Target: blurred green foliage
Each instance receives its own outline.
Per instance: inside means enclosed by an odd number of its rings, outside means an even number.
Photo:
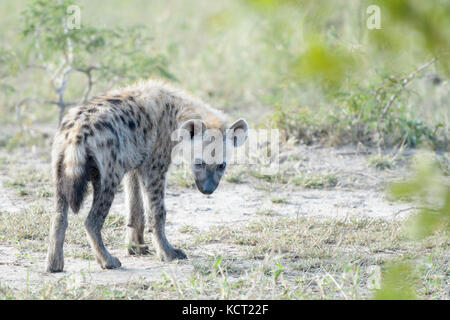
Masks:
[[[387,267],[383,275],[381,283],[381,288],[376,291],[374,298],[378,300],[410,300],[416,298],[415,287],[414,285],[415,281],[414,271],[413,266],[409,263],[401,262],[403,263],[393,263]]]
[[[418,209],[418,213],[410,218],[406,224],[407,230],[410,237],[417,240],[428,236],[439,230],[446,232],[450,232],[450,182],[447,176],[445,176],[440,167],[438,162],[433,160],[423,155],[417,159],[414,176],[407,181],[390,184],[389,192],[394,199],[409,199],[414,201],[417,205]]]
[[[408,218],[404,225],[408,236],[414,240],[420,240],[439,232],[442,232],[447,235],[450,230],[450,182],[448,178],[442,171],[439,164],[430,157],[423,154],[417,158],[413,177],[406,181],[402,182],[392,183],[388,190],[389,194],[396,200],[407,200],[417,205],[417,213]],[[408,261],[404,260],[391,263],[383,272],[381,288],[375,292],[375,299],[413,299],[416,297],[414,284],[416,265],[413,261]]]
[[[148,35],[148,31],[144,26],[135,25],[126,28],[118,27],[111,29],[83,24],[82,27],[70,29],[66,27],[66,22],[69,15],[67,11],[68,6],[79,5],[76,1],[68,0],[57,1],[47,0],[31,0],[23,14],[24,23],[22,32],[28,44],[27,53],[23,58],[28,60],[37,58],[49,62],[56,63],[62,56],[68,60],[69,50],[73,56],[72,68],[85,70],[94,67],[99,73],[99,78],[109,79],[115,76],[120,76],[126,81],[134,80],[143,77],[147,77],[153,74],[160,75],[172,79],[176,79],[167,69],[167,60],[162,54],[151,54],[151,44],[152,38]],[[41,52],[36,52],[37,42]],[[42,53],[41,57],[35,56]]]
[[[450,72],[450,2],[445,0],[430,1],[408,0],[377,0],[372,2],[381,8],[383,23],[384,27],[382,31],[370,33],[370,35],[376,44],[373,49],[380,50],[387,50],[393,53],[401,53],[405,50],[414,50],[414,53],[418,59],[426,59],[426,55],[442,56],[439,62],[447,74]]]
[[[339,86],[344,80],[346,75],[357,67],[357,58],[350,52],[338,44],[332,45],[320,40],[310,40],[304,51],[293,63],[291,68],[293,76],[299,80],[309,81],[313,80],[317,80],[321,82],[322,86],[333,89],[339,88]]]
[[[15,91],[14,87],[8,83],[8,79],[18,73],[18,66],[17,59],[13,52],[4,48],[0,48],[0,91],[7,94],[11,94]]]
[[[321,76],[326,72],[331,78],[342,77],[347,72],[355,67],[355,60],[351,58],[354,53],[361,50],[366,61],[359,60],[359,67],[368,66],[372,61],[372,68],[374,61],[379,68],[380,62],[390,67],[392,71],[399,71],[405,67],[404,58],[406,54],[413,50],[416,63],[429,59],[429,56],[443,56],[440,62],[449,73],[450,41],[450,2],[445,0],[431,1],[409,0],[380,0],[346,1],[340,0],[331,2],[324,0],[315,1],[309,0],[244,0],[263,14],[268,19],[273,19],[273,25],[283,24],[283,15],[277,15],[276,11],[295,10],[306,12],[307,18],[299,24],[304,30],[305,43],[302,52],[297,52],[303,66],[309,69],[309,73],[316,73]],[[366,26],[366,21],[369,16],[365,9],[374,5],[380,7],[380,14],[381,28],[369,30]],[[351,10],[359,16],[354,24],[348,22],[351,29],[352,37],[351,41],[347,30],[342,27],[348,17],[343,10]],[[316,42],[318,37],[328,41]],[[284,24],[292,23],[284,19]],[[305,72],[301,68],[295,72]],[[334,42],[332,47],[329,42]]]

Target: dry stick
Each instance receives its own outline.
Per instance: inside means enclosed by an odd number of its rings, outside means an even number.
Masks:
[[[408,211],[413,210],[419,209],[419,207],[409,207],[407,208],[401,209],[394,213],[393,215],[394,217],[400,214],[400,213]]]
[[[95,82],[92,75],[92,71],[103,69],[100,67],[91,65],[85,68],[74,68],[74,70],[79,72],[83,74],[87,77],[87,86],[83,94],[81,99],[80,104],[85,103],[87,102],[93,86],[94,86]]]
[[[29,102],[34,102],[40,104],[55,104],[56,106],[57,102],[56,101],[52,101],[39,98],[30,97],[26,97],[19,101],[15,104],[16,118],[18,121],[21,117],[22,113],[21,109],[22,105],[23,105]],[[22,130],[24,130],[25,129],[23,124],[21,122],[20,124]]]
[[[53,88],[55,88],[54,83],[54,79],[56,78],[56,74],[53,73],[50,69],[47,63],[45,63],[45,62],[42,51],[41,51],[39,39],[37,34],[35,34],[36,39],[35,44],[35,48],[36,48],[39,60],[41,60],[42,64],[41,67],[47,72],[50,77],[50,84],[51,84]]]
[[[406,145],[406,141],[408,134],[409,133],[406,133],[402,141],[399,146],[397,151],[392,160],[395,162],[397,158],[403,151]]]
[[[64,102],[64,93],[67,85],[67,81],[69,73],[73,71],[71,62],[72,56],[72,47],[69,39],[68,38],[69,56],[64,51],[65,58],[62,62],[60,66],[53,72],[45,61],[42,53],[38,36],[36,34],[35,48],[36,48],[39,60],[41,60],[41,65],[30,65],[29,67],[33,68],[37,68],[44,69],[50,77],[50,83],[58,98],[58,101],[53,101],[41,100],[45,102],[40,102],[39,99],[33,98],[25,98],[15,106],[17,107],[21,106],[24,102],[31,101],[54,104],[58,106],[60,110],[59,115],[59,120],[58,124],[61,122],[64,111],[66,107],[75,104],[71,102]],[[61,71],[65,64],[67,66],[63,72],[62,76],[58,80],[58,75]],[[55,83],[58,82],[58,85]]]
[[[438,58],[439,57],[435,57],[414,71],[404,78],[403,79],[401,85],[401,89],[405,88],[408,83],[419,73],[435,62]],[[382,115],[384,115],[393,103],[400,92],[402,90],[399,90],[393,94],[385,105],[382,112]]]
[[[403,212],[413,210],[422,210],[427,209],[425,210],[431,211],[435,213],[438,212],[438,209],[433,208],[429,208],[422,206],[412,206],[414,207],[410,207],[403,209],[401,209],[394,213],[393,216],[396,216]]]
[[[348,300],[348,296],[345,293],[342,288],[331,274],[325,270],[326,273],[336,286],[343,296],[344,296],[345,300]]]

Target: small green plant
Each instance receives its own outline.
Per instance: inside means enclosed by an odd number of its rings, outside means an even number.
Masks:
[[[288,202],[288,198],[278,197],[274,198],[271,198],[271,202],[277,204],[287,203]]]
[[[187,188],[192,188],[195,186],[195,182],[192,176],[188,170],[184,166],[180,166],[178,167],[174,167],[171,171],[169,177],[169,182],[176,185]]]
[[[198,233],[199,229],[196,227],[192,225],[183,225],[183,226],[179,228],[179,232],[182,233],[190,234],[194,234]]]
[[[259,210],[255,212],[257,215],[266,216],[272,216],[279,215],[279,213],[271,209],[262,209],[260,210]]]
[[[47,188],[39,187],[36,192],[38,196],[44,198],[48,198],[52,196],[52,192],[46,189]]]
[[[309,189],[318,189],[335,187],[338,182],[338,178],[333,174],[312,174],[308,175],[304,175],[296,176],[290,179],[290,183],[291,183],[297,186],[302,186]]]
[[[368,160],[369,164],[377,169],[382,170],[390,169],[394,168],[395,164],[395,158],[388,155],[376,155],[371,157]]]
[[[282,275],[284,268],[281,264],[277,263],[276,265],[276,269],[273,272],[274,282],[276,283],[281,275]]]
[[[245,174],[243,170],[231,170],[226,174],[225,179],[226,181],[231,183],[235,183],[237,184],[242,183],[242,182],[244,178],[244,174]]]
[[[250,170],[250,175],[258,179],[265,180],[263,181],[270,182],[277,182],[282,181],[282,178],[280,174],[276,174],[270,175],[261,173],[257,171],[252,170],[251,172]]]

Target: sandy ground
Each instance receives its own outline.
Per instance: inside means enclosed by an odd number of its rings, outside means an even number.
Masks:
[[[335,217],[344,219],[348,217],[375,217],[385,219],[400,219],[411,212],[411,205],[399,203],[391,203],[386,199],[384,189],[388,181],[399,179],[407,174],[406,166],[400,165],[392,170],[378,170],[370,166],[367,161],[369,154],[376,151],[359,151],[354,147],[338,148],[326,148],[299,146],[291,149],[288,153],[297,157],[293,164],[300,171],[306,173],[332,172],[338,179],[337,186],[327,189],[309,189],[280,185],[264,188],[260,187],[261,181],[252,177],[244,178],[241,183],[231,183],[224,180],[213,195],[206,196],[194,189],[170,185],[167,190],[166,206],[168,210],[167,221],[167,237],[175,246],[183,241],[188,235],[180,232],[180,228],[187,225],[194,226],[200,232],[214,226],[236,226],[261,218],[260,210],[272,210],[277,213],[274,218],[280,217],[313,216],[322,218]],[[232,246],[219,243],[208,244],[192,250],[185,250],[190,260],[168,263],[160,262],[154,255],[133,257],[127,256],[125,247],[111,249],[112,254],[120,259],[123,267],[116,270],[102,270],[96,262],[81,258],[65,257],[65,272],[57,274],[48,274],[44,273],[45,253],[41,251],[25,255],[12,245],[0,244],[0,282],[9,286],[26,286],[27,282],[48,281],[68,276],[81,280],[88,278],[92,282],[100,284],[117,284],[140,278],[151,280],[160,279],[163,273],[172,277],[179,278],[189,274],[193,268],[191,260],[219,254],[223,255],[233,250]],[[48,155],[44,151],[37,149],[17,154],[12,164],[2,166],[0,172],[0,211],[17,212],[31,205],[31,203],[3,184],[17,168],[32,167],[42,170],[50,170]],[[122,192],[117,194],[110,215],[125,214],[124,197]],[[51,198],[33,199],[33,205],[39,204],[52,209],[53,205]],[[91,194],[80,214],[85,216],[90,206]],[[11,157],[4,149],[0,149],[0,157]],[[285,199],[283,203],[272,203],[273,197]],[[116,232],[124,232],[125,226]],[[71,227],[69,218],[69,233]]]

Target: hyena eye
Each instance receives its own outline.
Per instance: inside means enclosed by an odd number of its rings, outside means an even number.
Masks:
[[[220,170],[224,170],[226,167],[226,163],[224,162],[220,164],[216,167]]]
[[[194,162],[194,166],[196,169],[200,169],[204,167],[205,166],[205,162],[199,159],[196,159]]]

